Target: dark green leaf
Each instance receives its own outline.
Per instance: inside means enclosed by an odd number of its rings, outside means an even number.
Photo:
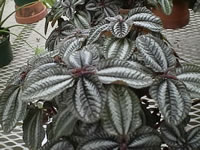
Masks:
[[[43,114],[42,110],[34,109],[30,109],[23,123],[23,139],[25,143],[29,148],[33,150],[37,150],[40,146],[41,147],[42,142],[45,136],[45,131],[43,127]]]
[[[137,89],[147,87],[151,85],[153,81],[150,75],[149,75],[142,70],[141,71],[140,67],[136,67],[135,64],[132,64],[122,60],[118,60],[114,59],[113,60],[109,59],[107,60],[106,60],[99,62],[97,69],[98,70],[97,74],[100,81],[105,84],[120,84],[127,85],[129,86]]]
[[[125,87],[117,86],[111,86],[109,90],[107,95],[108,99],[107,103],[103,117],[103,125],[105,130],[109,133],[113,135],[126,135],[130,134],[136,130],[141,124],[142,122],[140,117],[140,113],[141,109],[140,107],[139,100],[133,91]]]
[[[47,143],[41,148],[38,150],[74,150],[74,148],[72,144],[71,145],[68,141],[64,140],[61,140],[63,141],[51,141]]]
[[[16,123],[21,119],[19,118],[23,118],[24,115],[26,110],[26,106],[20,99],[21,90],[19,86],[17,86],[13,85],[5,89],[5,90],[2,94],[0,98],[0,116],[2,128],[7,134],[9,132],[15,127]]]
[[[150,94],[152,97],[152,98],[156,100],[159,106],[161,113],[164,117],[164,118],[167,123],[177,125],[181,123],[186,117],[189,114],[192,102],[188,92],[187,92],[186,88],[184,84],[178,80],[166,79],[161,79],[159,80],[155,80],[155,81],[150,89]]]

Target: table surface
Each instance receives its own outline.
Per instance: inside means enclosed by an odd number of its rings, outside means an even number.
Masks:
[[[36,23],[32,24],[25,27],[16,27],[15,29],[11,29],[11,33],[12,32],[19,35],[17,39],[15,36],[11,36],[12,49],[14,57],[13,61],[7,66],[0,68],[0,95],[4,89],[7,81],[10,77],[14,71],[16,71],[27,62],[28,59],[34,55],[34,50],[32,49],[23,41],[20,39],[26,39],[27,42],[34,47],[44,48],[45,43],[45,39],[41,38],[38,34],[33,31],[33,29],[43,34],[44,32],[44,19]],[[188,25],[181,29],[173,30],[168,29],[162,31],[169,41],[172,43],[173,47],[180,57],[190,62],[194,62],[195,63],[200,64],[200,52],[199,54],[200,46],[200,14],[198,13],[194,14],[191,10],[190,12],[190,21]],[[10,134],[5,135],[0,129],[0,149],[3,150],[26,150],[26,149],[22,140],[22,136],[21,127],[17,126],[15,130]],[[200,104],[199,106],[193,107],[191,113],[192,118],[190,126],[195,126],[200,124]],[[14,8],[14,4],[13,0],[9,0],[6,5],[6,14],[9,14],[10,8]],[[6,24],[16,24],[14,16],[12,16]]]

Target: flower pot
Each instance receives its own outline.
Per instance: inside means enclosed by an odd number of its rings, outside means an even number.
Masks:
[[[47,9],[45,5],[42,5],[44,4],[40,2],[36,2],[36,3],[29,5],[19,9],[19,10],[16,11],[16,13],[15,17],[17,22],[21,24],[29,24],[37,22],[42,19],[47,15]],[[16,5],[16,9],[17,9],[20,7]]]
[[[169,15],[164,14],[160,7],[156,8],[153,8],[152,11],[155,15],[160,17],[163,24],[163,27],[166,29],[174,29],[181,28],[188,24],[189,22],[189,15],[188,2],[186,1],[173,0],[173,6],[172,13]]]
[[[39,0],[14,0],[16,5],[18,6],[22,6],[27,4],[30,3],[38,1]]]
[[[0,40],[0,67],[2,67],[9,64],[12,60],[13,58],[11,47],[10,42],[10,35],[8,33],[4,33],[3,36],[4,36],[3,39]]]

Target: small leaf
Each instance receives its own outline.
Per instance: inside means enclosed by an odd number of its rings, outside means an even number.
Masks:
[[[134,65],[125,61],[113,59],[114,60],[110,59],[99,62],[97,69],[98,70],[96,74],[97,74],[100,81],[105,84],[120,84],[127,85],[134,88],[138,89],[150,86],[151,85],[153,81],[150,75],[149,75]]]
[[[174,55],[173,56],[173,51],[161,40],[157,38],[150,35],[141,35],[143,36],[139,36],[136,40],[136,46],[140,52],[146,66],[150,68],[156,72],[165,72],[169,69],[167,68],[175,67],[176,63],[176,59]]]
[[[177,125],[181,123],[186,117],[189,114],[191,107],[192,102],[188,92],[187,91],[185,85],[181,82],[177,80],[173,80],[169,79],[166,80],[163,79],[159,80],[155,80],[155,81],[151,87],[150,90],[150,94],[152,97],[152,98],[156,100],[158,104],[162,115],[163,115],[166,122],[173,125]]]
[[[73,133],[73,128],[75,125],[77,120],[73,114],[67,109],[63,110],[57,113],[56,116],[53,117],[53,127],[52,131],[53,129],[54,138],[57,139],[62,137],[65,136],[71,135],[72,131]]]
[[[191,149],[194,150],[198,150],[200,147],[200,127],[199,126],[194,128],[193,128],[189,130],[187,134],[188,136],[187,135],[187,140],[189,147],[193,148]]]
[[[47,143],[42,147],[38,150],[74,150],[74,148],[72,144],[65,140],[61,140],[63,141],[51,141]]]
[[[26,110],[26,106],[20,99],[21,90],[19,86],[17,86],[13,85],[5,89],[5,90],[2,94],[0,98],[0,116],[2,128],[4,132],[9,133],[15,126],[20,119],[21,117],[22,119],[24,115]]]
[[[119,144],[117,142],[117,138],[115,136],[111,136],[106,133],[101,133],[93,136],[89,136],[85,141],[81,143],[77,149],[78,150],[117,150],[119,146]]]
[[[130,58],[131,54],[132,54],[134,49],[135,49],[135,43],[130,41],[131,40],[125,39],[127,38],[121,39],[111,38],[107,38],[104,43],[105,58],[110,58],[123,59],[128,60],[126,59]]]
[[[119,15],[114,17],[109,17],[105,19],[110,21],[109,28],[111,32],[113,35],[114,36],[117,38],[123,38],[130,32],[131,28],[131,26],[127,23],[126,22],[122,17],[122,16]]]
[[[188,90],[189,91],[192,98],[200,98],[200,89],[199,91],[200,87],[200,67],[195,65],[189,64],[182,64],[184,65],[180,65],[182,66],[176,69],[177,78],[183,82],[186,86]]]
[[[144,7],[140,7],[133,9],[129,12],[128,17],[128,19],[126,21],[127,24],[133,25],[145,28],[155,32],[160,32],[162,28],[162,24],[160,18],[153,15],[153,13],[151,11]]]
[[[131,149],[146,150],[159,150],[161,149],[161,145],[162,141],[157,131],[149,127],[143,127],[139,129],[136,133],[136,134],[131,137],[128,147],[128,149],[133,150]]]
[[[89,76],[80,77],[80,78],[77,82],[75,92],[74,90],[73,101],[74,107],[80,119],[81,119],[85,122],[94,122],[100,119],[100,115],[102,112],[105,102],[105,90],[103,87],[103,86],[99,81],[97,77],[93,75],[91,76],[87,75]]]
[[[139,114],[141,110],[139,102],[139,100],[135,94],[134,92],[127,88],[119,86],[111,86],[109,90],[107,95],[108,99],[107,103],[103,117],[103,124],[104,128],[109,134],[123,136],[121,135],[126,135],[130,134],[136,130],[141,124],[142,122]]]
[[[43,127],[43,114],[42,110],[34,109],[30,109],[23,123],[23,139],[26,144],[29,148],[33,150],[37,150],[40,146],[41,147],[42,142],[45,136],[45,131]]]
[[[173,4],[173,0],[160,0],[158,1],[163,11],[166,15],[170,15],[172,12]]]
[[[62,92],[66,89],[72,86],[73,86],[74,81],[72,77],[69,73],[67,69],[55,63],[48,63],[43,65],[31,71],[28,75],[27,79],[23,88],[22,96],[22,100],[27,101],[32,101],[41,99],[46,100],[50,100],[61,93]]]

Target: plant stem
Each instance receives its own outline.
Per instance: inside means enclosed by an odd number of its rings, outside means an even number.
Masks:
[[[5,30],[0,30],[0,32],[11,34],[17,37],[19,37],[19,39],[20,39],[28,45],[31,49],[35,50],[30,44],[19,36],[15,34]]]

